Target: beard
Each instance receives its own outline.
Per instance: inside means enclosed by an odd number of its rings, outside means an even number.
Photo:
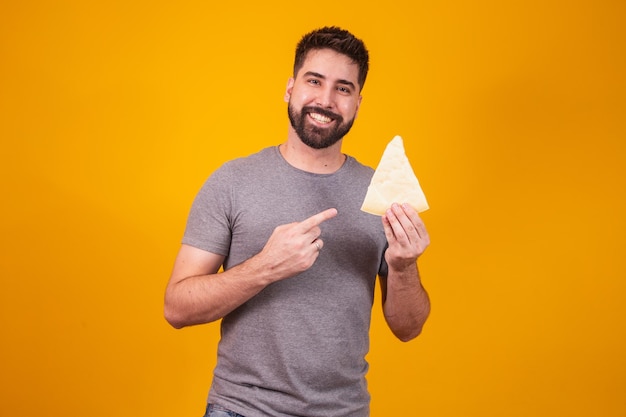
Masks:
[[[343,117],[330,111],[318,107],[306,106],[302,108],[298,113],[289,102],[288,109],[288,114],[291,125],[303,143],[312,148],[317,149],[323,149],[332,146],[344,137],[350,130],[354,122],[354,118],[344,123]],[[320,128],[307,123],[307,116],[309,112],[314,112],[333,119],[335,126],[331,128]]]

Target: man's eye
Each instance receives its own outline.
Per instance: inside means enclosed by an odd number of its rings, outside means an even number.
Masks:
[[[336,89],[342,93],[349,94],[351,92],[349,88],[345,87],[341,87],[341,86]]]
[[[319,85],[320,84],[319,80],[315,79],[310,79],[308,82],[311,84],[315,85]]]

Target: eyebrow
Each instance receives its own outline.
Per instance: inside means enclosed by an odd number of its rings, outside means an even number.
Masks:
[[[347,85],[348,86],[356,90],[356,87],[354,83],[348,80],[340,79],[338,81],[337,79],[337,84]],[[327,78],[323,75],[319,73],[312,71],[308,71],[302,75],[307,76],[313,76],[317,78],[323,79]]]

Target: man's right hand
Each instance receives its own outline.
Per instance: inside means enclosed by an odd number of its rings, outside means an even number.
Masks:
[[[324,243],[320,237],[321,233],[320,224],[336,216],[338,211],[334,208],[330,208],[314,215],[302,221],[278,226],[274,230],[263,249],[258,256],[275,280],[279,280],[291,277],[310,268],[318,257]]]
[[[223,317],[258,293],[270,283],[291,277],[311,267],[317,258],[324,243],[319,237],[321,233],[320,224],[337,215],[337,210],[333,208],[314,215],[304,221],[278,226],[273,232],[261,252],[244,262],[224,272],[218,272],[225,257],[183,244],[178,255],[166,290],[165,301],[165,315],[168,322],[177,328],[214,321]]]

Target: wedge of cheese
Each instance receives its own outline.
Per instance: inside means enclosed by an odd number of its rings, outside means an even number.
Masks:
[[[362,211],[376,215],[383,215],[393,203],[409,203],[418,213],[429,209],[428,203],[406,155],[402,138],[396,135],[388,144],[377,167],[373,176],[361,208]]]

